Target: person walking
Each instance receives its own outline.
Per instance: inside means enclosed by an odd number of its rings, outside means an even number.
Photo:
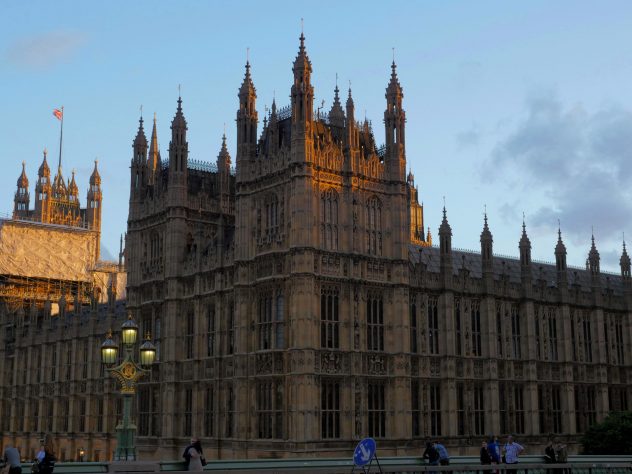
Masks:
[[[191,443],[185,449],[183,456],[187,463],[187,471],[203,471],[203,467],[206,463],[204,459],[201,444],[198,438],[191,438]]]
[[[441,440],[437,440],[434,444],[435,449],[436,449],[439,454],[439,464],[442,465],[449,465],[450,463],[448,452],[444,445],[439,441]]]
[[[42,441],[43,443],[37,455],[38,466],[39,470],[39,474],[51,474],[53,473],[56,460],[54,453],[54,444],[53,440],[51,436],[47,434]]]
[[[8,474],[21,474],[22,470],[21,465],[20,453],[19,453],[18,449],[8,444],[5,449],[3,458],[5,465],[9,466]]]
[[[427,459],[430,466],[439,466],[439,453],[435,448],[432,442],[428,441],[425,448],[422,458],[426,461]],[[436,474],[436,471],[429,471],[429,474]]]
[[[557,459],[555,451],[552,440],[549,440],[545,448],[545,462],[548,463],[556,463]]]
[[[500,463],[501,459],[500,446],[498,440],[498,436],[492,435],[488,444],[488,449],[492,458],[492,464],[496,464]]]
[[[559,438],[555,438],[553,447],[555,454],[555,458],[557,463],[564,464],[568,462],[568,458],[567,447],[565,444],[562,444]],[[570,469],[564,468],[557,471],[563,474],[570,474]]]
[[[480,461],[482,465],[491,465],[492,461],[492,457],[490,452],[486,441],[483,441],[482,444],[480,452]]]
[[[513,465],[518,463],[518,457],[524,449],[522,446],[515,442],[510,434],[507,438],[507,441],[503,448],[505,459],[505,464]],[[514,474],[518,471],[515,469],[507,469],[507,474]]]

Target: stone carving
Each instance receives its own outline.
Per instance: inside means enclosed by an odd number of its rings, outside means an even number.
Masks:
[[[432,358],[430,361],[430,376],[440,376],[441,371],[440,368],[440,360],[436,358]]]
[[[342,354],[335,352],[330,351],[326,352],[322,352],[320,355],[320,367],[321,373],[332,374],[338,373],[342,372],[343,368],[343,358]]]
[[[368,356],[367,372],[372,375],[386,375],[386,360],[384,356],[376,355]]]
[[[264,353],[262,354],[257,354],[256,359],[256,368],[257,374],[263,375],[264,374],[268,374],[272,373],[273,364],[272,353]]]

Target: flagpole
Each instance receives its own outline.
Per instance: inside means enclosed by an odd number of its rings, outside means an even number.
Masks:
[[[64,115],[63,110],[64,112],[64,108],[62,105],[61,110],[61,115],[60,136],[60,141],[59,158],[59,162],[58,167],[60,170],[61,166],[62,149],[63,133],[63,125]]]

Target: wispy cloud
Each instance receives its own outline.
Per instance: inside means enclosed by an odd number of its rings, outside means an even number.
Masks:
[[[632,219],[632,118],[632,112],[615,105],[608,106],[592,112],[579,105],[567,107],[554,94],[549,92],[528,97],[525,115],[496,146],[486,168],[492,176],[501,177],[500,170],[511,170],[521,177],[522,185],[530,192],[545,195],[549,203],[533,212],[530,219],[534,225],[549,228],[557,226],[557,219],[561,220],[565,236],[575,243],[585,243],[587,233],[594,224],[596,239],[603,241],[621,240],[621,233]]]
[[[6,60],[10,63],[19,68],[38,71],[50,69],[60,63],[70,60],[86,42],[87,38],[86,33],[65,31],[54,31],[38,35],[26,37],[16,41],[7,47],[5,54]]]

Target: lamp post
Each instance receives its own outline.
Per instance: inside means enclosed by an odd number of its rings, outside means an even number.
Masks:
[[[123,418],[116,427],[117,437],[117,445],[114,457],[116,461],[131,461],[136,460],[136,452],[134,438],[136,427],[131,421],[130,415],[132,399],[136,392],[136,385],[139,378],[150,372],[150,367],[155,360],[156,350],[150,340],[149,333],[146,337],[146,341],[140,346],[140,365],[136,363],[133,356],[134,348],[138,338],[138,327],[130,314],[121,327],[121,336],[125,354],[123,361],[116,366],[118,351],[118,345],[113,341],[111,330],[101,347],[101,356],[102,362],[110,373],[119,383],[120,392],[123,397]]]

